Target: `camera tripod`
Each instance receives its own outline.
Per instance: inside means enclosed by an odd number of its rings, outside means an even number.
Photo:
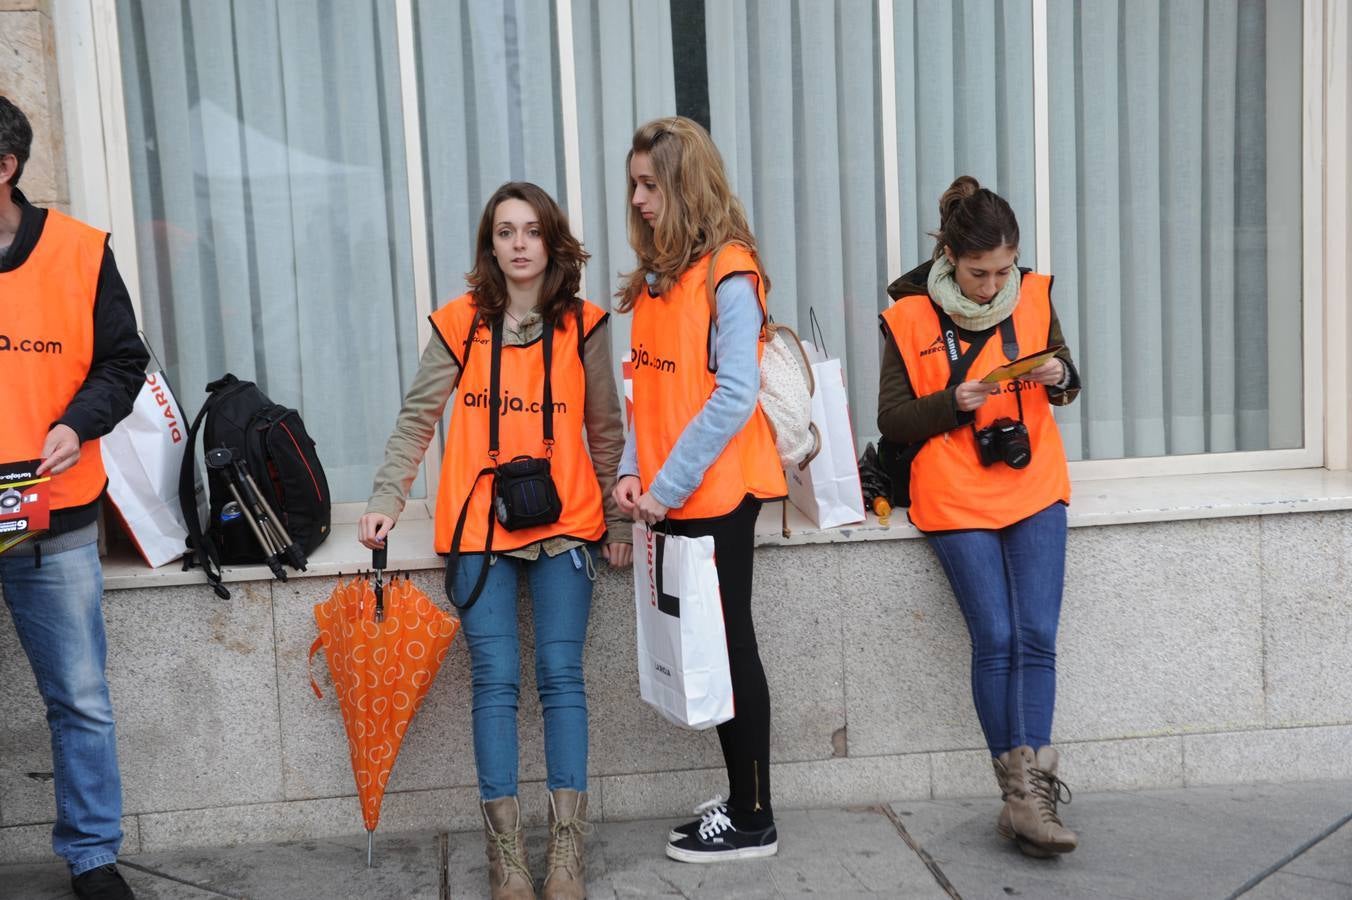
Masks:
[[[220,471],[225,475],[228,488],[238,507],[240,512],[264,552],[265,562],[276,578],[283,581],[287,580],[283,562],[300,571],[306,570],[307,559],[304,551],[290,536],[242,460],[229,448],[222,447],[206,452],[206,462],[209,467]]]

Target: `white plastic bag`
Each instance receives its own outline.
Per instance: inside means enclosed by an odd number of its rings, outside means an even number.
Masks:
[[[638,660],[641,698],[674,723],[698,730],[711,727],[733,718],[733,699],[725,630],[712,537],[691,538],[661,534],[641,523],[634,524],[635,554],[634,562]]]
[[[187,529],[179,504],[179,479],[188,427],[162,373],[149,372],[135,401],[132,413],[100,440],[100,449],[108,480],[108,495],[142,556],[150,566],[157,567],[180,557],[184,554]]]
[[[859,472],[844,380],[840,360],[830,358],[810,342],[804,341],[803,346],[812,367],[815,388],[812,398],[812,419],[820,438],[820,450],[803,469],[792,465],[786,468],[790,502],[801,511],[820,529],[863,522],[865,517]]]

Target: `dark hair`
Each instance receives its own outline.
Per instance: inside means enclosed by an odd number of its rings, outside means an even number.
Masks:
[[[30,154],[33,134],[30,122],[21,110],[4,95],[0,95],[0,158],[7,155],[15,155],[18,163],[15,173],[8,183],[12,187],[16,187]]]
[[[955,259],[1007,246],[1015,248],[1019,246],[1019,228],[1015,214],[1006,200],[994,192],[981,187],[976,179],[967,174],[957,178],[939,199],[940,225],[938,231],[932,233],[937,242],[935,253],[936,259],[947,247]]]
[[[527,182],[509,182],[498,188],[486,204],[480,220],[475,247],[475,266],[466,276],[477,306],[485,318],[492,321],[500,317],[508,305],[506,279],[493,252],[493,234],[497,207],[503,202],[512,198],[529,204],[538,216],[543,241],[549,257],[541,287],[541,312],[543,320],[562,326],[565,314],[576,307],[582,267],[590,256],[571,233],[566,216],[551,196],[537,185]]]

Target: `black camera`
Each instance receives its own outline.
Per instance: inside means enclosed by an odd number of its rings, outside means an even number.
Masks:
[[[1031,449],[1028,431],[1024,423],[1007,417],[1002,417],[997,419],[988,426],[975,433],[976,443],[980,461],[984,466],[990,466],[1002,461],[1011,468],[1018,469],[1026,467],[1031,460]]]

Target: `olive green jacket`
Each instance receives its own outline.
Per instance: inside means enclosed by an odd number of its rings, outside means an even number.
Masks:
[[[916,396],[899,350],[884,329],[884,346],[879,375],[878,428],[883,438],[902,444],[917,443],[972,422],[975,414],[957,410],[955,386],[921,397]],[[927,282],[931,262],[926,262],[892,282],[886,290],[893,301],[911,295],[928,295]],[[1064,406],[1074,401],[1081,388],[1080,377],[1067,347],[1056,355],[1067,367],[1067,378],[1062,387],[1048,387],[1049,400],[1053,405]],[[1053,305],[1051,312],[1047,347],[1066,343]],[[961,340],[969,343],[983,334],[959,328]]]

